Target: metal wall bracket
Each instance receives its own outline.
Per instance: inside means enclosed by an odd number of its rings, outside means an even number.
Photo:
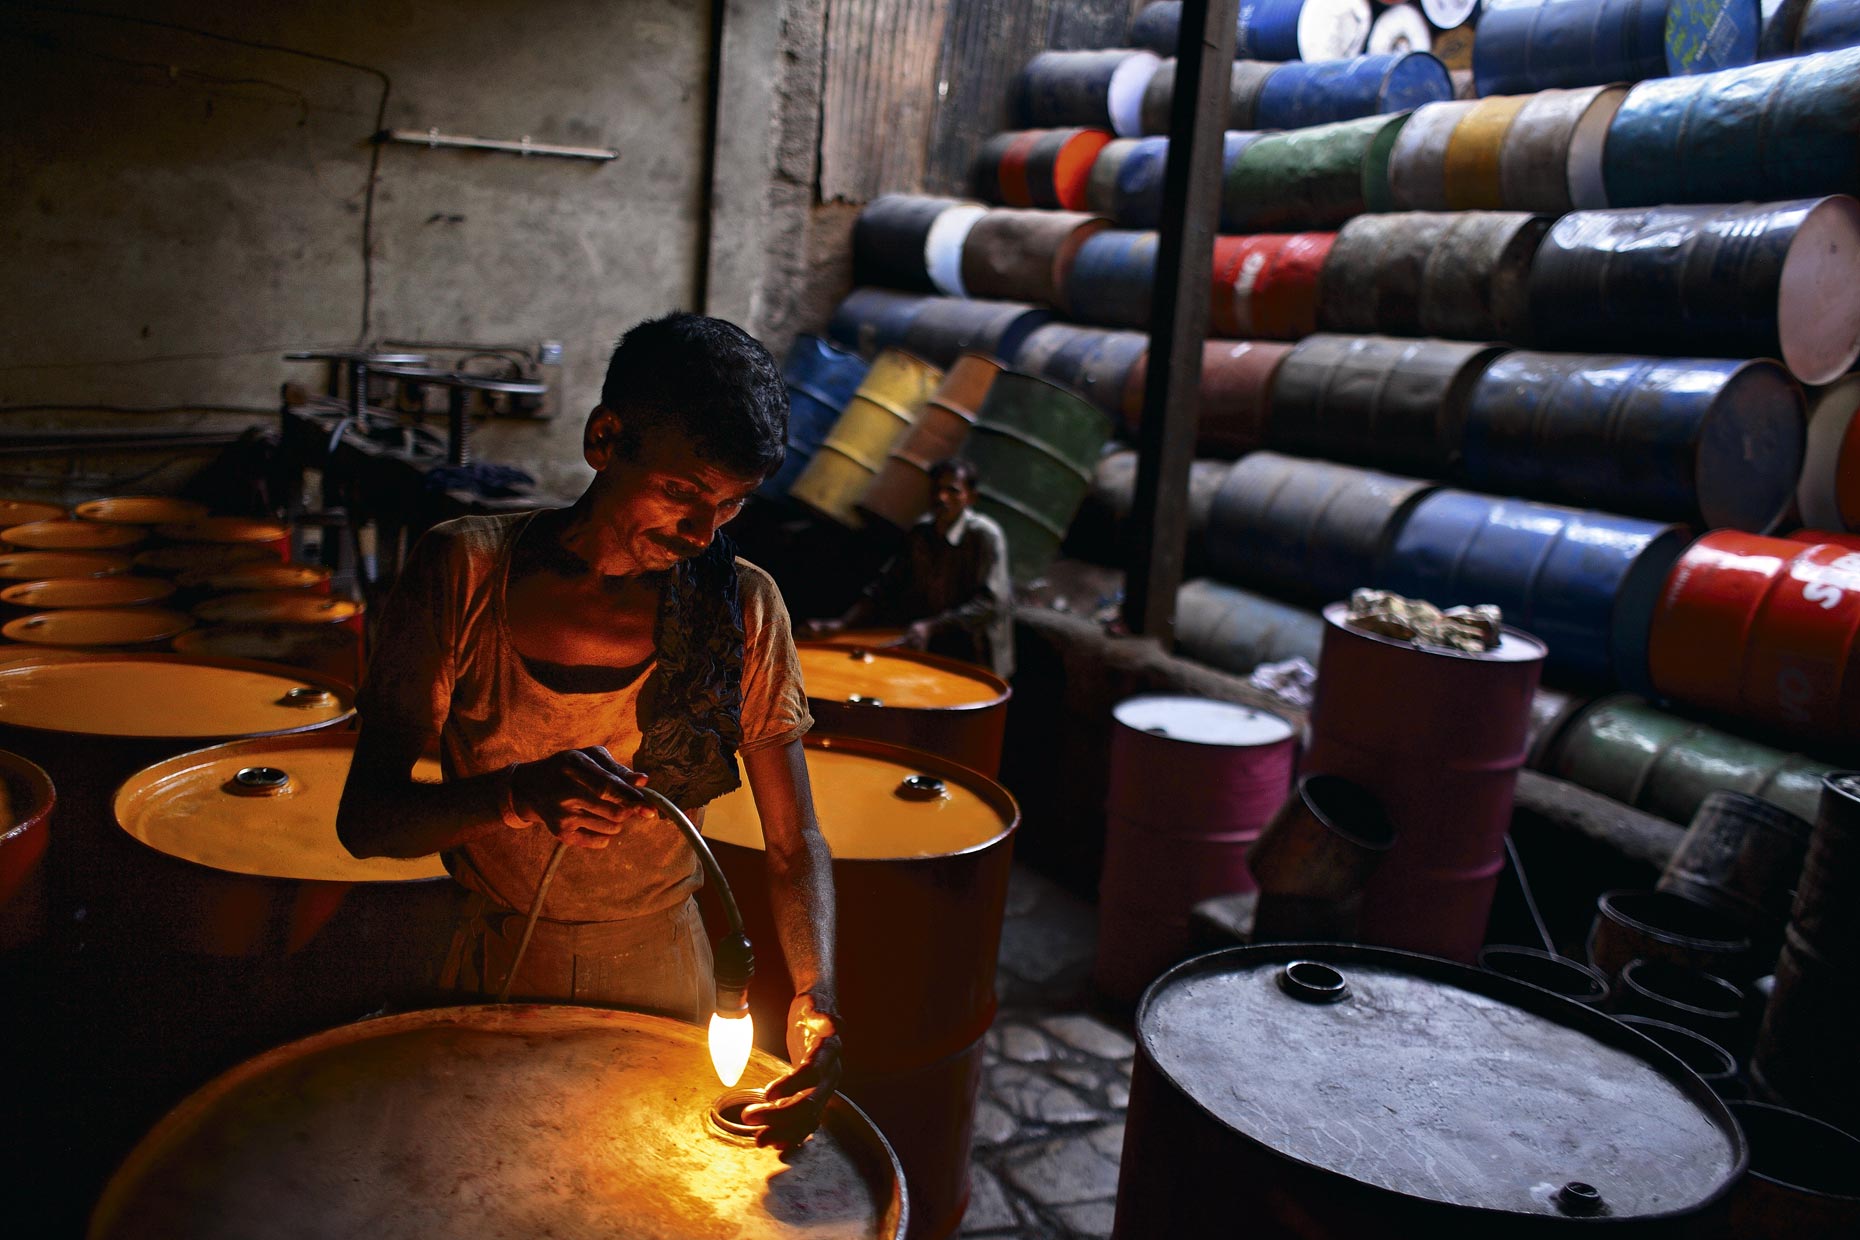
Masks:
[[[496,151],[524,156],[535,155],[608,162],[619,157],[616,149],[559,145],[535,142],[527,135],[516,141],[444,134],[435,127],[425,130],[401,129],[384,130],[376,135],[376,141],[424,146],[433,149],[439,148]]]

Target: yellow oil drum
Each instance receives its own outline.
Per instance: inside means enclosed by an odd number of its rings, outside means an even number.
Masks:
[[[1534,96],[1492,96],[1481,100],[1457,123],[1447,144],[1445,163],[1445,196],[1449,210],[1497,210],[1505,206],[1500,164],[1506,135],[1516,117]]]
[[[358,685],[365,666],[363,603],[307,591],[273,590],[228,594],[206,600],[192,608],[193,617],[204,625],[277,626],[340,632],[348,638],[345,681]]]
[[[912,425],[945,376],[941,370],[902,350],[888,349],[879,354],[853,397],[848,401],[814,457],[790,489],[790,495],[826,517],[851,528],[858,528],[862,520],[855,507],[897,443]]]
[[[28,523],[65,518],[69,515],[65,509],[56,505],[39,502],[5,498],[0,498],[0,529]]]
[[[289,526],[280,522],[262,519],[228,516],[210,516],[195,521],[158,525],[155,530],[158,536],[171,542],[265,546],[279,560],[288,561],[291,555]]]
[[[0,601],[19,609],[34,611],[74,608],[99,608],[137,606],[161,602],[176,592],[174,583],[158,578],[121,574],[108,576],[55,578],[24,582],[0,589]]]
[[[912,1237],[950,1235],[966,1204],[973,1116],[985,1033],[995,1017],[995,977],[1018,806],[999,784],[940,756],[862,740],[813,735],[804,742],[810,782],[820,827],[831,851],[838,906],[837,956],[839,999],[848,1035],[843,1093],[857,1103],[892,1137],[912,1196]],[[759,960],[750,1002],[764,1045],[780,1046],[790,991],[768,907],[762,835],[750,788],[743,787],[708,805],[703,826],[740,905]]]
[[[930,469],[940,461],[960,455],[983,399],[1003,366],[985,354],[962,353],[912,425],[894,447],[857,504],[861,511],[899,528],[907,528],[928,511],[931,495]]]
[[[75,606],[57,610],[43,611],[17,617],[0,626],[0,634],[12,641],[61,647],[77,647],[99,650],[120,650],[165,644],[192,625],[192,619],[185,613],[149,606],[119,606],[97,607]]]
[[[130,557],[114,552],[60,552],[12,551],[0,553],[0,580],[40,580],[53,578],[100,576],[128,572],[131,568]]]
[[[140,551],[133,556],[133,567],[139,571],[175,575],[185,572],[209,572],[242,564],[276,561],[272,549],[264,544],[252,543],[212,543],[172,543]]]
[[[12,546],[24,549],[51,551],[118,551],[136,546],[146,540],[147,529],[132,525],[112,525],[66,518],[25,523],[0,530],[0,539]]]
[[[278,563],[268,558],[209,568],[190,569],[180,573],[176,579],[181,588],[217,594],[264,591],[314,591],[325,594],[329,593],[330,571],[322,566],[294,562]]]
[[[36,764],[10,751],[0,750],[0,952],[25,948],[43,936],[47,907],[42,861],[49,839],[49,824],[57,797],[49,776]]]
[[[999,771],[1010,688],[1006,681],[979,665],[911,650],[801,641],[797,649],[810,708],[821,731],[934,752],[993,779]]]
[[[209,516],[208,506],[196,502],[161,496],[124,496],[99,499],[79,504],[73,511],[77,518],[101,523],[149,526],[194,522]]]
[[[280,1240],[314,1231],[508,1240],[546,1235],[755,1240],[901,1240],[907,1212],[897,1160],[873,1123],[842,1097],[829,1104],[819,1131],[794,1155],[758,1147],[727,1130],[734,1102],[712,1117],[723,1091],[709,1063],[704,1030],[662,1017],[581,1007],[501,1005],[420,1010],[341,1027],[274,1049],[227,1072],[186,1099],[141,1141],[107,1185],[90,1220],[89,1240],[190,1236],[196,1240]],[[775,1056],[756,1051],[742,1077],[742,1089],[760,1088],[787,1070]]]

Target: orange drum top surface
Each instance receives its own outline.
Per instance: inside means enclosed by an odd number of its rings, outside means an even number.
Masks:
[[[180,542],[231,543],[268,543],[287,538],[290,532],[286,525],[271,520],[226,516],[215,516],[193,521],[160,525],[156,531],[161,537]]]
[[[809,741],[805,751],[813,800],[823,834],[836,860],[877,860],[948,855],[977,849],[1002,837],[1014,824],[1012,804],[991,781],[970,772],[957,775],[939,763],[937,772],[911,763],[912,752],[887,746],[868,747],[825,738]],[[708,805],[703,826],[706,837],[759,851],[764,840],[750,788],[745,785]],[[903,787],[906,778],[933,772],[943,787],[923,800]],[[983,796],[983,789],[993,790],[995,797]]]
[[[801,642],[797,647],[805,686],[809,698],[848,703],[855,695],[894,708],[949,708],[985,706],[1004,699],[1007,694],[990,673],[978,667],[971,669],[915,660],[896,653]]]
[[[126,556],[111,552],[39,552],[27,551],[0,554],[0,579],[23,580],[37,580],[61,577],[88,577],[128,572],[132,561]]]
[[[208,506],[196,502],[157,496],[125,496],[99,499],[80,504],[74,511],[76,516],[89,521],[115,524],[154,525],[192,522],[208,517]]]
[[[35,613],[12,620],[0,627],[0,634],[13,641],[56,646],[93,647],[126,646],[168,640],[192,626],[192,620],[185,613],[145,606],[74,607]]]
[[[194,617],[209,623],[262,623],[307,624],[338,623],[352,619],[361,612],[360,605],[351,601],[315,593],[295,590],[238,593],[207,600],[193,608]]]
[[[329,570],[318,566],[295,563],[279,563],[268,558],[223,567],[187,570],[179,576],[181,586],[221,592],[238,592],[312,589],[326,584],[330,576]]]
[[[0,529],[23,524],[64,518],[68,515],[65,509],[55,505],[31,501],[0,498]]]
[[[136,553],[133,563],[137,568],[155,572],[174,573],[193,571],[209,571],[252,562],[275,562],[275,557],[267,546],[253,543],[185,543],[154,548]]]
[[[335,826],[338,801],[353,757],[354,733],[315,733],[305,736],[238,742],[178,756],[147,768],[126,783],[114,799],[117,823],[135,839],[165,854],[222,871],[279,878],[341,882],[402,881],[444,877],[446,870],[438,857],[355,859],[338,840]],[[281,791],[243,790],[236,778],[241,771],[281,771],[286,779]],[[412,772],[418,782],[441,782],[439,763],[421,759]],[[272,777],[250,776],[262,784]]]
[[[165,580],[124,575],[97,577],[57,578],[26,582],[0,589],[0,600],[18,607],[34,609],[117,607],[157,602],[174,593],[175,585]]]
[[[353,711],[346,697],[332,691],[304,694],[305,688],[324,689],[315,681],[256,668],[235,667],[162,655],[99,655],[84,659],[28,662],[0,668],[0,724],[64,733],[133,738],[214,738],[278,734],[329,725],[347,718]]]
[[[840,1099],[829,1104],[821,1128],[796,1155],[729,1139],[711,1129],[706,1115],[723,1090],[710,1064],[704,1030],[667,1018],[570,1006],[481,1005],[417,1011],[346,1025],[273,1050],[227,1072],[181,1103],[134,1149],[106,1188],[91,1222],[92,1240],[154,1235],[256,1240],[314,1230],[334,1235],[472,1236],[487,1240],[526,1240],[538,1236],[729,1237],[733,1240],[862,1240],[899,1234],[903,1213],[896,1159],[862,1115]],[[763,1087],[787,1068],[767,1052],[753,1051],[739,1087]]]
[[[55,519],[17,525],[0,531],[0,538],[10,545],[39,550],[108,550],[133,546],[145,540],[146,531],[142,526],[116,525],[72,519]]]

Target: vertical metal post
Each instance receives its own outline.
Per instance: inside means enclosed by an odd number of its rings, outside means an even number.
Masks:
[[[1223,142],[1236,37],[1237,0],[1184,0],[1179,30],[1142,423],[1133,517],[1137,557],[1128,567],[1124,619],[1129,630],[1172,645],[1175,598],[1182,576],[1187,522],[1188,482],[1196,439],[1202,347],[1207,327],[1213,239],[1218,226]]]

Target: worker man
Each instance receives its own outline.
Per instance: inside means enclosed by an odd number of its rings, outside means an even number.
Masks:
[[[960,458],[941,461],[930,470],[932,489],[930,511],[907,532],[904,546],[841,618],[810,621],[807,630],[818,637],[871,624],[906,623],[903,645],[956,657],[987,666],[1005,679],[1013,672],[1012,603],[1006,537],[997,522],[974,509],[978,478],[974,464]]]
[[[383,613],[367,680],[357,700],[362,727],[337,818],[340,839],[355,856],[441,856],[471,897],[442,981],[490,997],[504,985],[530,908],[557,840],[570,845],[540,907],[540,919],[509,989],[514,998],[598,1003],[704,1021],[713,1005],[711,951],[692,897],[703,875],[688,841],[645,803],[635,784],[663,793],[700,823],[701,805],[739,786],[739,757],[763,824],[773,917],[795,988],[787,1038],[792,1066],[744,1116],[764,1145],[790,1146],[815,1129],[841,1075],[833,968],[834,903],[829,853],[815,820],[801,740],[811,723],[784,606],[776,586],[719,532],[782,459],[788,405],[777,366],[764,348],[736,326],[710,317],[676,314],[634,326],[616,347],[582,441],[595,477],[572,507],[444,522],[420,540]],[[415,783],[411,767],[432,748],[441,755],[445,783]]]

